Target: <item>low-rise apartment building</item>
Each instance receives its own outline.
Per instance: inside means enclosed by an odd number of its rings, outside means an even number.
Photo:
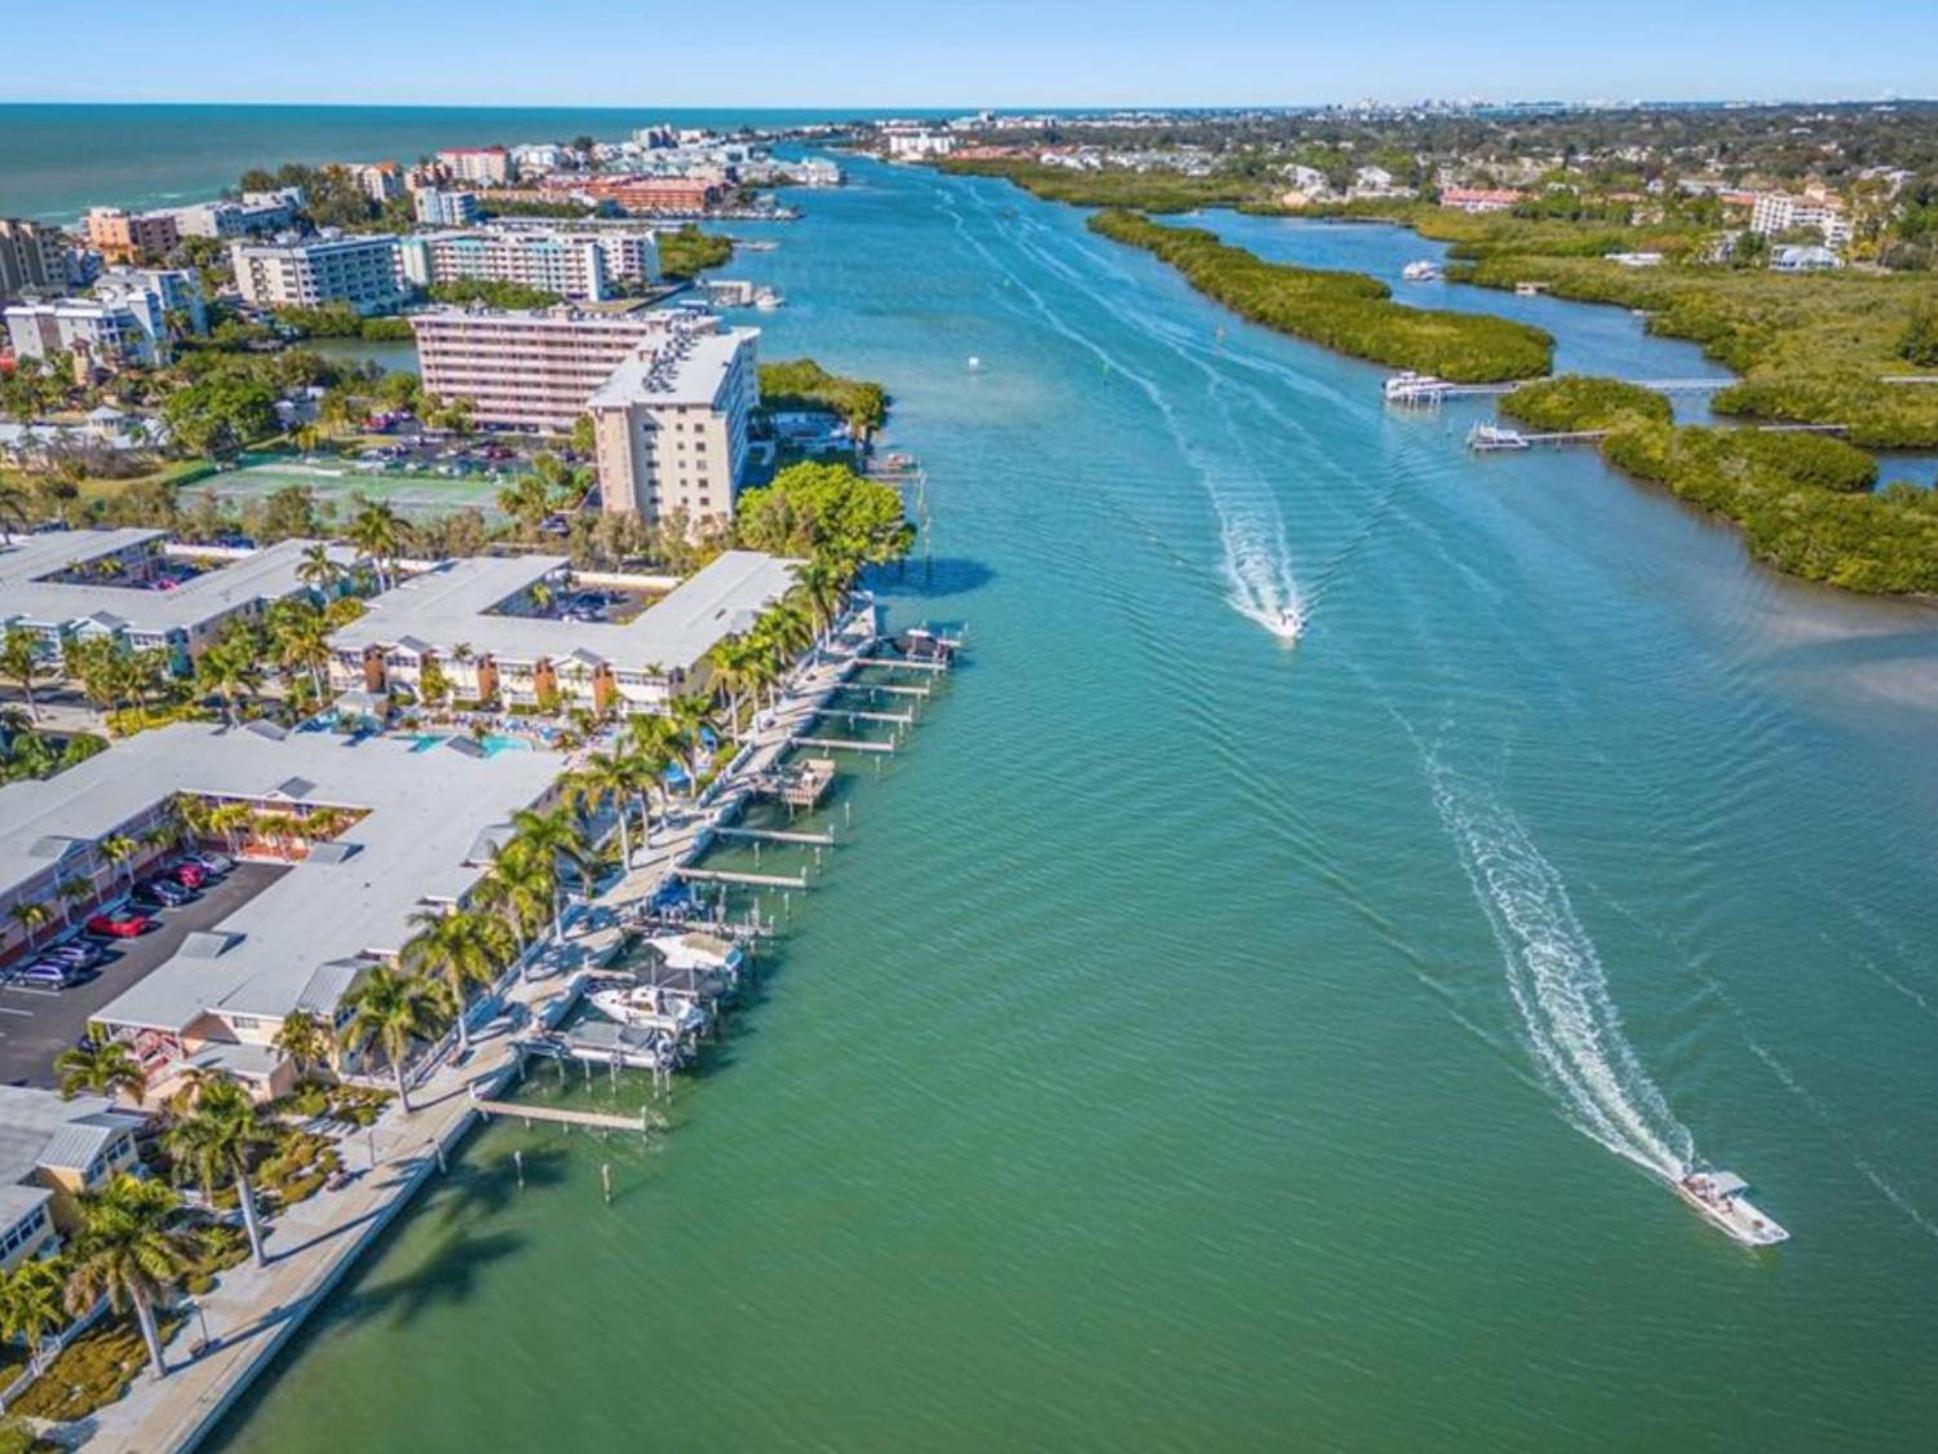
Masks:
[[[138,263],[157,260],[167,255],[179,242],[180,234],[176,213],[167,211],[131,212],[121,208],[95,207],[84,218],[84,232],[88,245],[112,263]]]
[[[61,1233],[76,1230],[79,1220],[78,1196],[97,1189],[110,1178],[137,1165],[136,1136],[147,1119],[100,1096],[65,1098],[51,1090],[6,1084],[0,1087],[0,1274],[12,1270],[30,1258],[53,1253]]]
[[[167,348],[158,305],[154,310],[120,295],[109,299],[61,298],[16,303],[6,307],[3,315],[14,352],[20,359],[46,359],[57,353],[71,353],[91,364],[113,369],[129,365],[151,366],[166,360]]]
[[[293,225],[304,200],[301,188],[287,188],[266,192],[243,193],[239,199],[219,199],[176,209],[173,214],[180,235],[229,239],[247,236],[261,236],[283,231]]]
[[[477,422],[523,428],[565,430],[585,411],[590,397],[642,341],[671,327],[671,315],[636,308],[589,308],[562,306],[550,309],[519,311],[455,307],[411,313],[424,389],[445,399],[463,397],[472,401]]]
[[[595,178],[569,184],[572,191],[595,200],[609,201],[628,212],[637,214],[686,216],[703,214],[722,199],[726,190],[719,182],[693,178],[628,176]]]
[[[748,426],[758,401],[757,330],[725,327],[713,319],[679,328],[640,346],[590,398],[603,508],[607,513],[636,514],[652,522],[677,514],[692,522],[731,519],[751,456]]]
[[[387,235],[322,237],[300,241],[232,243],[231,253],[238,288],[246,302],[261,308],[314,307],[332,303],[345,303],[365,315],[396,309],[407,297],[397,237]]]
[[[331,636],[331,680],[336,689],[380,693],[421,690],[426,665],[434,661],[456,700],[499,702],[508,706],[648,712],[663,710],[674,696],[704,688],[712,674],[707,655],[724,637],[746,631],[793,587],[798,564],[753,551],[724,553],[630,622],[574,621],[543,613],[538,604],[542,592],[565,592],[566,557],[479,557],[446,561],[373,599],[366,613]]]
[[[25,294],[55,295],[67,292],[73,283],[71,241],[63,231],[48,224],[21,219],[0,218],[0,301]]]

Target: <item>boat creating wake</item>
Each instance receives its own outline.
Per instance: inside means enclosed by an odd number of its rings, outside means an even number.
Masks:
[[[1540,852],[1512,810],[1429,758],[1427,770],[1434,801],[1500,948],[1510,990],[1544,1080],[1556,1093],[1571,1124],[1610,1150],[1674,1184],[1696,1160],[1693,1140],[1637,1059],[1625,1036],[1596,949],[1579,919],[1558,871]]]
[[[1220,570],[1228,586],[1227,600],[1234,609],[1289,644],[1297,640],[1307,626],[1307,609],[1292,572],[1292,564],[1282,522],[1275,517],[1270,525],[1243,521],[1221,509],[1220,529],[1223,552]]]

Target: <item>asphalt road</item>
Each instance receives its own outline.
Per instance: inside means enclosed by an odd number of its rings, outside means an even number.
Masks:
[[[133,941],[118,941],[90,981],[59,991],[0,984],[0,1083],[54,1087],[53,1058],[83,1037],[89,1016],[172,957],[188,933],[209,928],[230,916],[288,869],[276,865],[242,863],[226,879],[212,886],[197,900],[178,909],[160,911],[161,928]]]

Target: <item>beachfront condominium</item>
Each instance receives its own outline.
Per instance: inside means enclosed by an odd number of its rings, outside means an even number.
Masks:
[[[301,188],[284,188],[271,191],[244,193],[237,199],[220,199],[175,209],[172,214],[180,235],[230,239],[238,237],[267,235],[292,227],[305,199]]]
[[[0,218],[0,300],[27,294],[48,295],[65,293],[71,285],[72,244],[64,232],[48,224],[20,219]]]
[[[475,222],[481,214],[478,194],[470,191],[426,187],[416,191],[413,197],[415,217],[419,224],[434,227],[460,227]]]
[[[425,234],[403,238],[401,243],[404,277],[421,288],[457,281],[485,281],[518,284],[574,301],[600,302],[614,292],[606,270],[604,251],[596,238],[523,231],[481,230]]]
[[[61,298],[33,300],[7,305],[3,316],[15,356],[23,360],[47,360],[59,353],[71,354],[92,364],[111,369],[131,365],[151,366],[168,361],[167,336],[160,302],[148,293],[100,298]]]
[[[361,314],[381,313],[396,308],[406,297],[397,237],[387,235],[323,237],[299,241],[257,243],[239,241],[232,244],[231,251],[237,285],[245,302],[260,308],[313,307],[336,303],[347,304]]]
[[[509,185],[514,176],[514,166],[507,150],[502,145],[480,148],[456,148],[436,152],[435,161],[444,172],[457,181],[490,187]]]
[[[634,287],[645,287],[660,281],[660,261],[657,230],[633,220],[618,218],[540,219],[502,218],[491,223],[492,230],[501,233],[534,233],[562,239],[590,238],[599,245],[607,280]]]
[[[652,522],[677,515],[693,523],[731,518],[750,458],[749,423],[758,401],[757,330],[727,327],[710,319],[677,326],[636,348],[590,399],[603,507],[608,514],[635,514]]]
[[[82,227],[88,244],[111,263],[137,263],[161,259],[176,246],[181,236],[176,214],[170,211],[132,212],[119,208],[97,207],[89,210]]]
[[[516,311],[452,307],[410,314],[418,349],[423,388],[441,398],[469,398],[477,422],[532,429],[567,430],[586,410],[588,400],[642,341],[671,327],[671,315],[634,308],[561,307]]]

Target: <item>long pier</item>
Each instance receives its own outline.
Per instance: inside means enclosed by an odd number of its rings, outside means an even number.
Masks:
[[[705,869],[684,865],[677,865],[671,871],[684,881],[718,883],[732,885],[805,890],[809,885],[806,875],[782,875]]]
[[[865,710],[854,710],[824,705],[814,709],[813,715],[817,717],[827,717],[844,718],[850,721],[878,722],[904,726],[913,725],[916,719],[912,713],[894,713]]]
[[[1403,406],[1431,406],[1449,398],[1507,395],[1531,384],[1549,381],[1545,377],[1492,383],[1455,383],[1433,377],[1399,375],[1387,380],[1383,387],[1383,397],[1388,404]],[[1684,378],[1625,381],[1661,394],[1717,392],[1736,383],[1734,378]]]
[[[843,683],[837,690],[853,692],[880,692],[888,695],[924,698],[932,696],[932,688],[926,685],[916,684],[882,683],[850,683]]]
[[[885,658],[875,657],[856,657],[855,665],[867,667],[898,668],[943,673],[949,671],[949,664],[946,662],[896,657]]]
[[[608,1113],[561,1108],[538,1104],[517,1103],[491,1099],[477,1099],[472,1103],[480,1113],[489,1116],[508,1116],[521,1118],[527,1122],[544,1122],[578,1126],[590,1129],[636,1131],[644,1134],[649,1128],[648,1115],[643,1109],[637,1116],[625,1116]]]
[[[821,832],[800,830],[759,829],[739,826],[717,825],[712,831],[719,837],[749,841],[832,847],[836,841],[832,831]]]
[[[893,754],[897,749],[893,742],[880,742],[858,739],[825,738],[804,736],[793,739],[796,745],[831,750],[849,750],[887,754]]]

